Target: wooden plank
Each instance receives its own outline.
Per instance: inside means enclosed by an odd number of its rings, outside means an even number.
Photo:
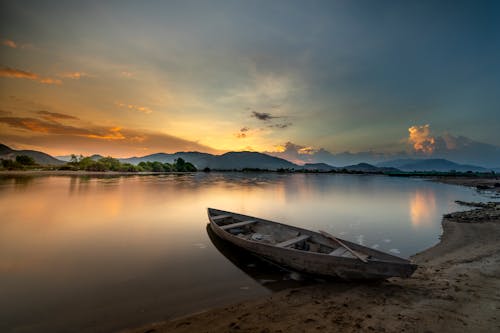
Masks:
[[[368,263],[367,258],[368,256],[364,254],[356,252],[349,247],[334,236],[324,231],[320,231],[322,230],[318,231],[324,236],[336,242],[340,245],[344,247],[346,249],[356,257],[360,260],[365,263]]]
[[[341,256],[346,252],[348,252],[345,248],[341,247],[338,248],[329,253],[329,255],[336,256]]]
[[[246,220],[248,221],[244,221],[230,224],[221,226],[222,229],[225,230],[229,229],[243,226],[257,222],[256,220]]]
[[[213,216],[211,217],[213,221],[226,218],[233,216],[231,215],[216,215],[218,216]]]
[[[311,237],[308,235],[301,235],[297,237],[277,244],[274,246],[279,247],[285,247],[290,246],[297,243],[307,239]]]

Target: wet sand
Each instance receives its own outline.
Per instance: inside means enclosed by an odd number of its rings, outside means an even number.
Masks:
[[[480,205],[474,210],[449,214],[443,217],[443,234],[439,244],[412,257],[419,267],[410,279],[392,278],[380,283],[359,283],[333,282],[279,292],[263,299],[245,302],[222,308],[214,309],[187,317],[124,331],[128,333],[179,332],[334,332],[485,332],[500,331],[500,203],[492,203],[488,205]],[[477,186],[477,182],[466,182],[465,186]],[[459,179],[455,184],[461,184]]]

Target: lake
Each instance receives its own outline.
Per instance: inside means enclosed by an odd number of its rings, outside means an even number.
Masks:
[[[342,238],[404,257],[408,257],[437,243],[441,232],[442,214],[465,208],[456,205],[453,200],[484,201],[484,197],[471,189],[415,179],[360,175],[320,174],[228,173],[208,173],[103,177],[77,176],[0,176],[0,331],[5,332],[105,332],[181,316],[210,308],[257,297],[294,285],[314,282],[302,279],[298,274],[281,270],[211,239],[207,229],[206,207],[210,207],[243,213],[314,230],[323,229]]]

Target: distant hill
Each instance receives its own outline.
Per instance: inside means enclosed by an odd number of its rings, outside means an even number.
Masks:
[[[349,171],[364,172],[368,173],[389,172],[394,172],[401,171],[396,168],[390,167],[379,167],[366,163],[358,163],[360,164],[345,166],[340,169],[345,169]]]
[[[231,152],[220,155],[214,155],[206,153],[192,152],[179,152],[172,154],[160,153],[139,157],[120,159],[121,162],[135,164],[148,161],[158,161],[164,163],[173,163],[175,159],[180,158],[193,164],[199,169],[203,169],[207,167],[211,169],[222,170],[228,170],[250,168],[275,170],[281,168],[285,168],[296,169],[300,167],[286,160],[261,153],[253,152]]]
[[[469,171],[478,172],[487,172],[493,170],[482,167],[473,165],[461,164],[456,163],[445,159],[398,159],[396,160],[388,161],[376,164],[380,167],[394,167],[399,169],[403,171],[433,171],[448,172],[454,170],[458,172],[465,172]]]
[[[216,169],[233,169],[254,168],[274,170],[282,168],[298,169],[297,165],[284,159],[257,152],[230,152],[216,157],[213,162],[209,167]]]
[[[16,156],[21,155],[25,155],[33,158],[36,163],[43,165],[59,165],[64,164],[64,161],[59,160],[45,153],[37,151],[31,150],[16,150],[12,149],[6,145],[0,144],[0,159],[8,159],[12,160],[16,158]]]
[[[64,155],[62,156],[56,156],[57,159],[65,162],[69,162],[71,159],[71,155]],[[90,156],[91,159],[95,161],[99,160],[99,159],[103,158],[103,156],[98,154],[93,154],[95,155]]]
[[[130,163],[136,165],[142,162],[152,162],[157,161],[163,163],[173,163],[177,158],[181,158],[195,165],[198,169],[202,169],[208,166],[216,156],[211,154],[206,153],[194,152],[178,152],[173,154],[163,153],[157,153],[140,157],[135,157],[119,159],[122,163]]]
[[[325,163],[307,163],[302,166],[302,169],[312,171],[319,171],[328,172],[330,171],[340,169],[338,168]]]

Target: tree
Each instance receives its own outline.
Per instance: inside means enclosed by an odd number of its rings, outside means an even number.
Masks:
[[[81,155],[71,154],[70,161],[69,163],[76,165],[83,159],[83,156],[80,154]]]
[[[108,157],[100,158],[98,161],[98,162],[103,164],[107,170],[118,171],[119,171],[121,163],[116,159],[109,156]]]
[[[175,160],[173,165],[172,166],[173,171],[182,172],[193,172],[197,171],[196,167],[191,163],[187,162],[183,159],[181,158],[179,158]]]
[[[35,160],[31,157],[26,155],[17,155],[16,158],[16,162],[17,162],[22,165],[34,165],[36,164]]]

